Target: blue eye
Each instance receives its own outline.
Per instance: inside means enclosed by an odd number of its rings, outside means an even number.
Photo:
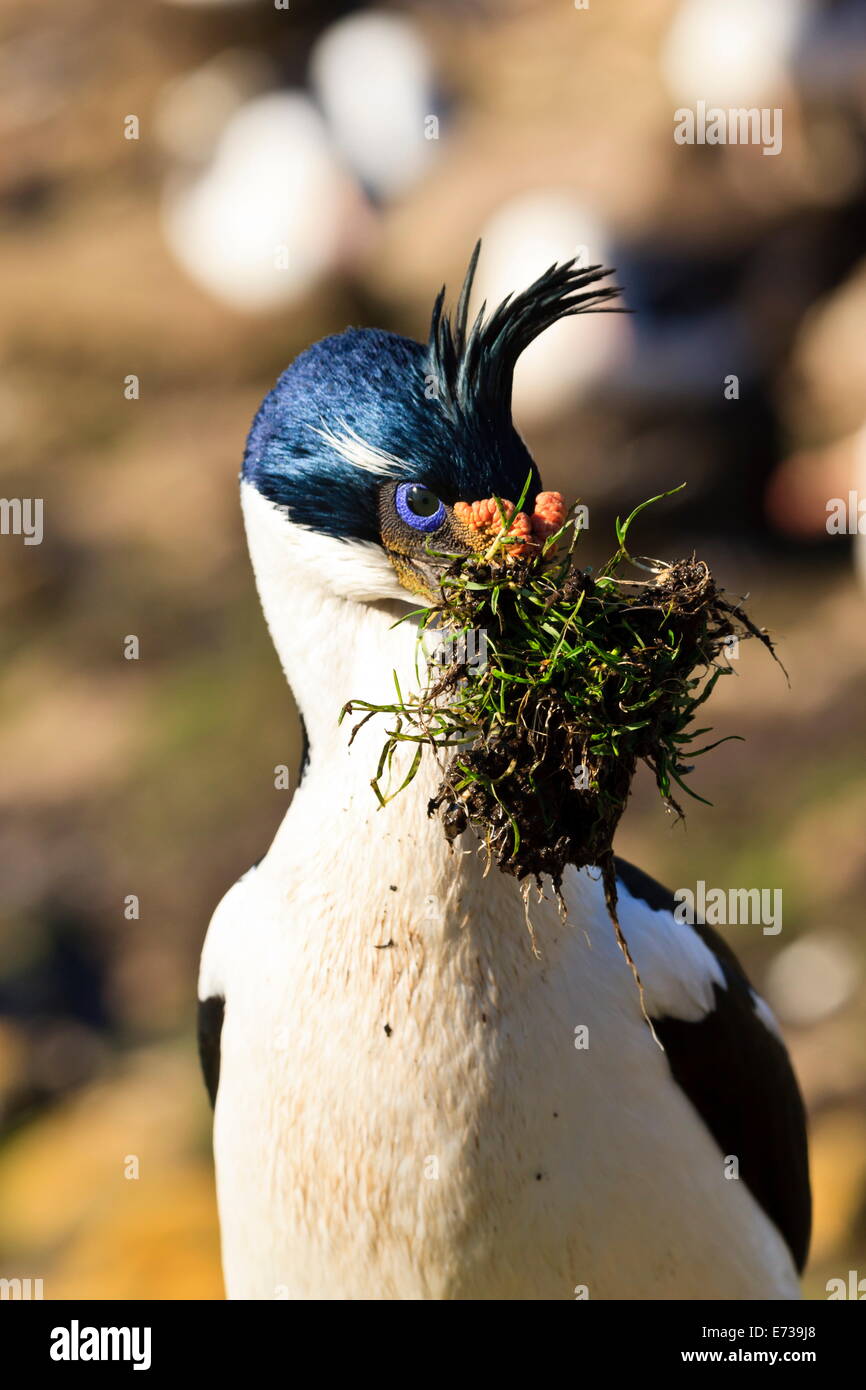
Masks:
[[[426,532],[436,531],[444,522],[446,514],[444,505],[434,493],[420,484],[402,483],[397,488],[395,499],[396,509],[402,520],[415,529]]]

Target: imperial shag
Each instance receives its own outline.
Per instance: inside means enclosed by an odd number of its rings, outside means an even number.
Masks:
[[[612,294],[600,268],[561,264],[470,327],[467,312],[474,258],[452,322],[438,297],[427,345],[377,330],[351,330],[316,344],[297,358],[265,399],[251,429],[241,474],[243,511],[261,605],[307,731],[309,760],[270,851],[226,895],[210,923],[200,974],[202,1057],[215,1112],[214,1145],[225,1279],[228,1297],[259,1299],[794,1299],[807,1249],[810,1211],[803,1107],[778,1028],[725,943],[712,930],[675,921],[671,896],[640,870],[619,862],[619,914],[662,1050],[645,1022],[631,971],[615,942],[597,873],[573,871],[565,881],[566,922],[552,900],[532,904],[539,960],[529,950],[520,886],[472,852],[453,853],[426,807],[440,776],[431,756],[408,788],[381,810],[369,788],[383,736],[371,720],[349,746],[340,708],[352,698],[388,703],[395,670],[410,689],[418,634],[394,619],[435,591],[430,536],[468,544],[455,503],[520,495],[531,472],[530,510],[541,479],[511,419],[511,376],[522,349],[555,320],[602,305]]]

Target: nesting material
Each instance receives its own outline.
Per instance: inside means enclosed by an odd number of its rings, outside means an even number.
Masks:
[[[532,516],[497,501],[498,525],[482,503],[474,523],[493,535],[487,551],[450,559],[441,575],[441,601],[418,614],[428,651],[441,634],[441,661],[430,666],[421,694],[403,696],[387,707],[353,700],[345,712],[363,711],[362,724],[379,713],[392,717],[373,787],[383,804],[413,779],[425,747],[438,755],[444,772],[428,812],[439,817],[449,843],[471,828],[499,870],[540,886],[547,875],[559,899],[565,866],[597,866],[602,874],[608,910],[628,959],[617,921],[613,840],[639,762],[649,766],[667,810],[680,817],[679,793],[697,796],[687,783],[697,757],[724,740],[708,743],[697,715],[721,676],[732,672],[727,656],[732,638],[756,637],[775,656],[772,641],[716,583],[706,563],[693,556],[670,563],[632,558],[627,548],[629,529],[648,501],[616,526],[618,548],[596,574],[577,563],[579,527],[554,493],[540,497]],[[418,745],[410,771],[398,789],[388,786],[393,750],[406,741]]]

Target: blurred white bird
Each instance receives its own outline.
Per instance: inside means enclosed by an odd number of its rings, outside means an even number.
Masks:
[[[720,107],[761,106],[778,98],[787,83],[792,58],[811,9],[808,0],[724,0],[681,0],[664,41],[661,54],[662,73],[675,100],[690,104],[700,99]]]
[[[310,61],[310,79],[339,151],[368,191],[378,198],[396,198],[420,178],[434,157],[439,136],[432,60],[422,35],[408,18],[374,9],[342,20],[329,27],[315,44]]]
[[[176,173],[167,183],[163,203],[163,226],[169,245],[188,273],[212,294],[237,308],[258,311],[295,301],[336,265],[353,235],[357,238],[368,214],[360,191],[338,162],[323,121],[309,99],[300,92],[270,92],[245,104],[232,115],[223,129],[209,164],[194,175]]]
[[[473,294],[471,313],[477,312],[482,302],[497,303],[508,295],[523,290],[564,253],[577,257],[579,265],[610,264],[609,236],[599,216],[567,190],[550,188],[515,197],[500,207],[488,220],[482,231],[485,252]],[[619,313],[595,317],[591,322],[578,316],[557,322],[526,348],[517,366],[514,379],[514,406],[516,418],[529,425],[558,413],[593,386],[627,356],[631,335],[628,317]]]

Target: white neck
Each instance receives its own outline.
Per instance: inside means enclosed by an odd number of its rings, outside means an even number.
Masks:
[[[283,513],[245,483],[243,506],[251,557],[264,613],[285,673],[305,723],[310,747],[310,764],[258,875],[274,881],[276,894],[298,898],[301,876],[327,883],[334,896],[319,920],[362,953],[370,948],[367,935],[356,931],[357,921],[377,921],[392,878],[399,881],[402,904],[441,904],[441,927],[424,920],[424,940],[447,947],[450,938],[483,942],[497,964],[524,960],[530,948],[519,884],[506,874],[486,874],[486,861],[472,835],[465,835],[449,850],[438,818],[428,816],[428,804],[442,780],[441,758],[426,747],[415,780],[381,810],[370,786],[392,718],[374,715],[349,746],[352,728],[363,716],[363,710],[340,721],[340,712],[350,699],[388,705],[395,701],[394,671],[404,696],[418,689],[416,625],[410,621],[394,624],[407,610],[407,599],[381,546],[341,542],[293,525]],[[566,888],[570,921],[584,927],[596,919],[609,931],[598,875],[568,873]],[[569,940],[550,896],[545,903],[532,902],[531,917],[547,961],[552,963]],[[400,745],[386,785],[395,792],[409,767],[416,745]],[[366,845],[360,858],[353,846]]]
[[[350,732],[363,714],[348,715],[339,723],[342,706],[355,698],[388,705],[395,700],[394,671],[398,672],[404,694],[417,687],[415,668],[417,627],[412,620],[394,624],[409,611],[407,600],[381,547],[321,537],[294,525],[249,485],[244,483],[242,497],[250,553],[264,613],[285,674],[305,724],[309,742],[311,770],[363,781],[372,799],[369,780],[375,771],[388,720],[376,716],[359,734],[349,755]]]

